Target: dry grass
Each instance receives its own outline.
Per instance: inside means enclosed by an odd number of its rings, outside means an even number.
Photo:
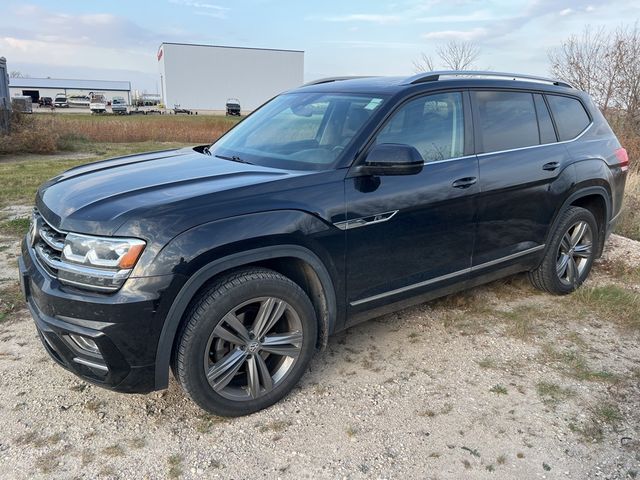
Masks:
[[[80,145],[87,142],[120,143],[149,142],[177,142],[195,144],[211,143],[237,123],[239,119],[214,116],[172,116],[168,115],[146,116],[95,116],[80,114],[71,115],[67,114],[35,115],[14,115],[10,136],[0,136],[0,154],[25,153],[51,153],[61,150],[75,150]]]
[[[635,240],[640,240],[640,172],[630,172],[627,178],[623,208],[618,224],[615,231],[619,234]],[[636,171],[639,167],[637,167],[640,158],[629,156],[632,164],[636,163]]]
[[[24,303],[19,284],[17,282],[0,289],[0,324],[6,321],[9,321],[16,312],[23,308]]]

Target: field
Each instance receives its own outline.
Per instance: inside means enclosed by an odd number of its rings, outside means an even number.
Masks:
[[[629,177],[624,218],[617,231],[636,240],[614,234],[584,287],[573,295],[559,298],[539,293],[520,275],[376,319],[331,338],[326,350],[317,354],[300,386],[280,404],[252,416],[230,420],[204,414],[185,397],[173,381],[167,391],[147,395],[121,395],[91,386],[55,365],[44,352],[16,285],[16,259],[37,185],[65,168],[111,156],[206,142],[220,135],[234,120],[211,117],[50,117],[41,127],[58,135],[53,154],[14,153],[0,157],[0,422],[4,426],[0,446],[0,478],[252,478],[436,478],[440,479],[587,478],[633,479],[640,477],[640,240],[640,184],[637,173]]]

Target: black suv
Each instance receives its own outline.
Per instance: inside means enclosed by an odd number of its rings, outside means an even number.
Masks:
[[[325,346],[328,336],[367,318],[519,272],[528,272],[534,286],[554,294],[569,294],[584,281],[619,216],[628,165],[627,154],[588,95],[563,82],[535,77],[485,72],[434,72],[406,78],[334,78],[311,83],[272,99],[212,145],[127,156],[76,167],[46,182],[38,191],[32,226],[21,247],[20,270],[24,293],[44,346],[56,362],[92,383],[123,392],[146,392],[167,388],[170,368],[185,391],[206,411],[229,416],[247,414],[271,405],[290,391],[306,369],[315,349]]]

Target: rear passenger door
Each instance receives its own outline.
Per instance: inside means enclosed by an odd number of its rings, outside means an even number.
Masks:
[[[535,259],[544,246],[547,231],[558,204],[573,181],[573,169],[567,169],[570,159],[565,145],[558,143],[556,132],[543,94],[527,91],[499,90],[476,90],[471,92],[481,192],[478,203],[477,235],[474,249],[472,271],[483,273],[488,269],[496,269],[514,262]]]

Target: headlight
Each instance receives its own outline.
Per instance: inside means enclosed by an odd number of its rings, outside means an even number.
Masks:
[[[129,276],[145,247],[146,243],[143,240],[128,238],[98,237],[69,233],[66,236],[61,256],[61,267],[58,271],[58,277],[61,282],[87,288],[93,287],[98,290],[109,291],[118,290]]]

